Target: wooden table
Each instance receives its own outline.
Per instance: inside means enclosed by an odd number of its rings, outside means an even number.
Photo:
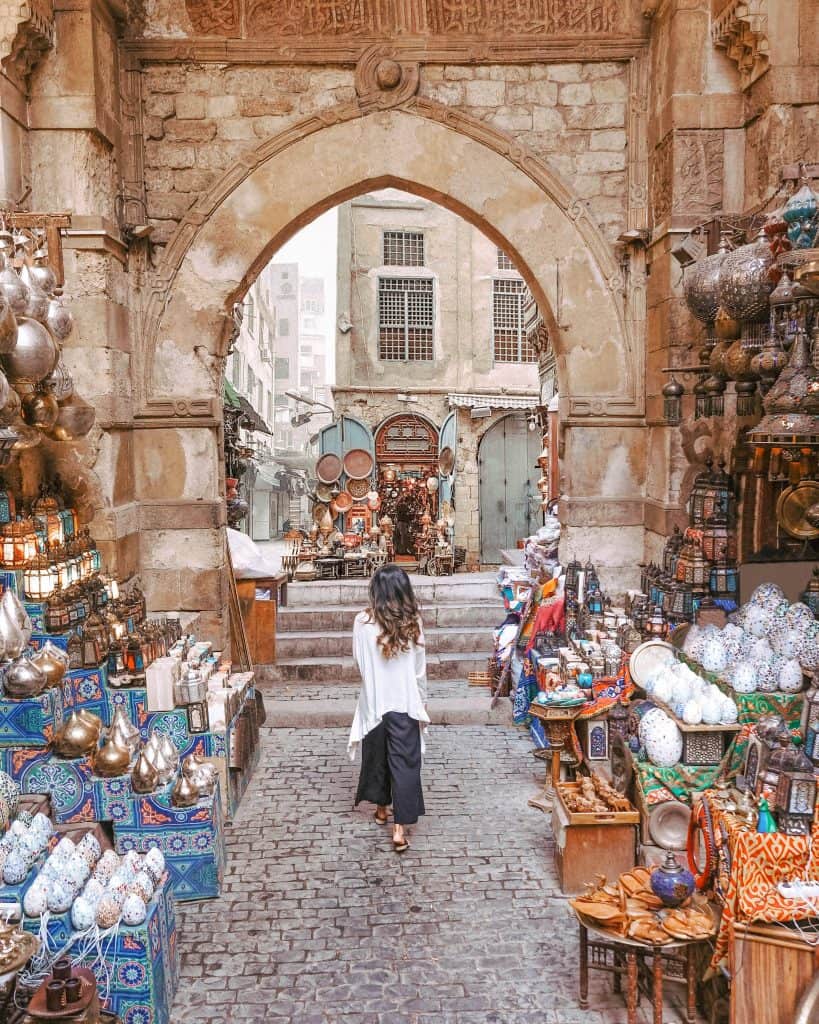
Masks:
[[[622,982],[625,977],[626,985],[625,997],[628,1024],[638,1024],[637,1011],[641,992],[652,1000],[653,1024],[663,1024],[664,1014],[663,996],[664,982],[668,976],[685,982],[687,994],[686,1005],[686,1024],[696,1024],[697,947],[702,940],[679,941],[660,946],[652,946],[594,927],[588,920],[574,911],[578,920],[580,935],[579,981],[579,1005],[581,1009],[588,1009],[589,970],[595,970],[612,975],[614,991],[622,994]]]
[[[254,664],[273,664],[276,658],[276,644],[277,612],[279,606],[286,607],[288,578],[286,573],[280,573],[272,576],[250,579],[237,580],[237,591],[242,618],[252,659]],[[269,599],[257,599],[258,590],[271,592]]]
[[[571,707],[549,707],[532,702],[529,708],[529,714],[543,723],[551,751],[551,785],[554,790],[560,780],[560,771],[561,753],[566,747],[571,745],[571,727],[580,710],[582,705]]]

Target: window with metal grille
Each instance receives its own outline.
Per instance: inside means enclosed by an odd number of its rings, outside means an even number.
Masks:
[[[518,363],[532,363],[537,361],[537,356],[531,345],[527,342],[524,329],[524,304],[526,287],[524,281],[512,279],[496,279],[493,283],[493,323],[494,357],[495,362]]]
[[[433,289],[433,280],[429,278],[379,278],[379,359],[398,361],[405,360],[428,361],[433,359],[434,314]]]
[[[419,232],[391,231],[384,231],[383,236],[383,265],[414,266],[423,266],[425,261],[424,244],[424,234]]]
[[[502,249],[498,248],[497,251],[497,270],[515,271],[516,269],[511,259]]]

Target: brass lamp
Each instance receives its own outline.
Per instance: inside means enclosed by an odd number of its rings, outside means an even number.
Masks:
[[[54,567],[50,562],[48,556],[43,553],[36,556],[26,567],[23,574],[23,584],[25,592],[30,598],[36,601],[44,601],[59,587],[59,577]]]

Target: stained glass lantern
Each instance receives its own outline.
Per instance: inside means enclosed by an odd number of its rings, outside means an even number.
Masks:
[[[710,406],[708,389],[702,377],[693,388],[693,393],[695,398],[694,413],[694,418],[699,419],[708,416]]]
[[[684,394],[684,386],[672,376],[671,380],[662,388],[664,417],[665,423],[674,426],[680,424],[682,416],[682,397]]]
[[[804,737],[804,749],[806,756],[810,758],[813,764],[819,766],[819,682],[815,682],[805,694],[802,717],[802,733]]]
[[[93,542],[87,528],[82,535],[80,562],[81,566],[81,575],[84,580],[88,579],[94,571],[93,558]]]
[[[145,663],[140,639],[136,636],[131,636],[125,649],[124,656],[126,671],[133,675],[143,674],[145,670]]]
[[[107,656],[108,676],[116,676],[124,674],[126,671],[124,651],[121,643],[117,642],[110,645]]]
[[[34,559],[38,552],[36,535],[33,522],[29,519],[24,519],[19,517],[3,527],[2,540],[2,560],[4,565],[10,568],[21,568]]]
[[[63,545],[52,551],[53,563],[58,575],[60,589],[67,590],[71,585],[70,569],[66,551]]]
[[[604,609],[604,604],[603,597],[598,588],[596,590],[589,592],[586,598],[586,606],[590,614],[598,615],[603,613]]]
[[[737,539],[736,532],[729,527],[727,516],[721,512],[715,512],[706,522],[702,532],[702,548],[705,558],[712,562],[721,561],[736,561],[737,555]]]
[[[776,786],[775,807],[780,830],[790,834],[810,836],[815,810],[817,784],[811,759],[802,751],[794,747],[784,755]]]
[[[730,526],[733,520],[734,508],[735,503],[733,481],[725,469],[725,462],[721,461],[718,469],[713,470],[713,460],[709,456],[705,464],[706,468],[696,477],[689,500],[689,513],[691,527],[703,527],[709,518],[715,514],[724,514]]]
[[[20,439],[20,435],[14,430],[8,427],[0,427],[0,468],[4,468],[8,466],[14,453],[14,446]]]
[[[24,568],[23,579],[24,591],[29,598],[35,601],[44,601],[59,587],[59,575],[46,554],[40,553]]]
[[[99,616],[93,613],[86,619],[83,629],[83,656],[84,668],[98,667],[105,659],[108,646],[107,628]]]
[[[800,600],[810,608],[815,617],[819,618],[819,566],[816,566],[806,588],[800,596]]]
[[[64,522],[61,516],[57,500],[43,489],[40,496],[32,506],[32,515],[36,523],[40,524],[41,528],[45,530],[46,542],[50,545],[59,545],[65,542]]]
[[[83,669],[83,644],[78,634],[74,632],[69,639],[67,646],[68,657],[69,661],[69,670]]]
[[[16,512],[15,503],[13,492],[3,487],[0,491],[0,526],[7,524],[13,520]]]
[[[69,612],[68,607],[61,594],[57,593],[49,599],[44,616],[46,631],[50,633],[63,633],[69,628]]]
[[[578,560],[573,559],[567,564],[565,575],[565,590],[577,593],[579,579],[579,575],[582,570],[582,565]]]
[[[675,573],[677,560],[683,543],[683,536],[679,527],[675,525],[672,534],[667,540],[663,552],[663,571],[668,575],[673,578]]]
[[[713,459],[709,456],[705,462],[705,469],[699,473],[695,479],[689,500],[688,512],[691,526],[698,527],[704,526],[706,517],[705,507],[706,501],[710,500],[711,488],[710,483],[713,470]]]
[[[654,608],[652,615],[645,623],[643,630],[646,635],[650,638],[657,638],[661,639],[665,638],[668,632],[668,623],[661,606],[657,604]]]
[[[708,590],[710,579],[710,564],[705,557],[700,543],[688,533],[677,563],[676,572],[677,581],[686,585],[694,591],[704,592]]]
[[[663,609],[668,620],[677,622],[684,621],[690,621],[693,617],[693,592],[683,584],[675,580],[666,592],[663,604]]]
[[[722,560],[715,563],[711,568],[709,582],[709,590],[714,597],[737,601],[739,591],[739,571],[735,564]]]

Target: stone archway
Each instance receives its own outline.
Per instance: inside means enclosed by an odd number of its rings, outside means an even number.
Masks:
[[[458,213],[504,249],[514,259],[542,310],[557,354],[564,430],[564,491],[571,496],[564,514],[570,544],[581,533],[584,548],[602,551],[603,575],[621,576],[642,558],[643,441],[639,438],[643,407],[643,352],[640,314],[630,311],[618,266],[585,207],[540,159],[502,132],[427,99],[411,98],[386,111],[359,103],[331,109],[295,125],[250,152],[187,212],[167,250],[146,308],[135,374],[136,425],[159,428],[137,431],[135,442],[136,487],[140,498],[156,499],[161,491],[186,506],[205,550],[190,585],[199,590],[195,576],[207,580],[201,606],[217,614],[225,599],[219,552],[223,547],[216,519],[221,472],[215,440],[220,422],[221,365],[231,327],[229,311],[267,260],[288,238],[323,211],[370,189],[392,186],[416,193]],[[176,562],[182,589],[189,574],[188,552],[165,549],[162,556]],[[612,473],[604,453],[629,450],[628,463]],[[141,561],[150,598],[152,569]],[[163,608],[161,586],[154,589],[154,608]]]

